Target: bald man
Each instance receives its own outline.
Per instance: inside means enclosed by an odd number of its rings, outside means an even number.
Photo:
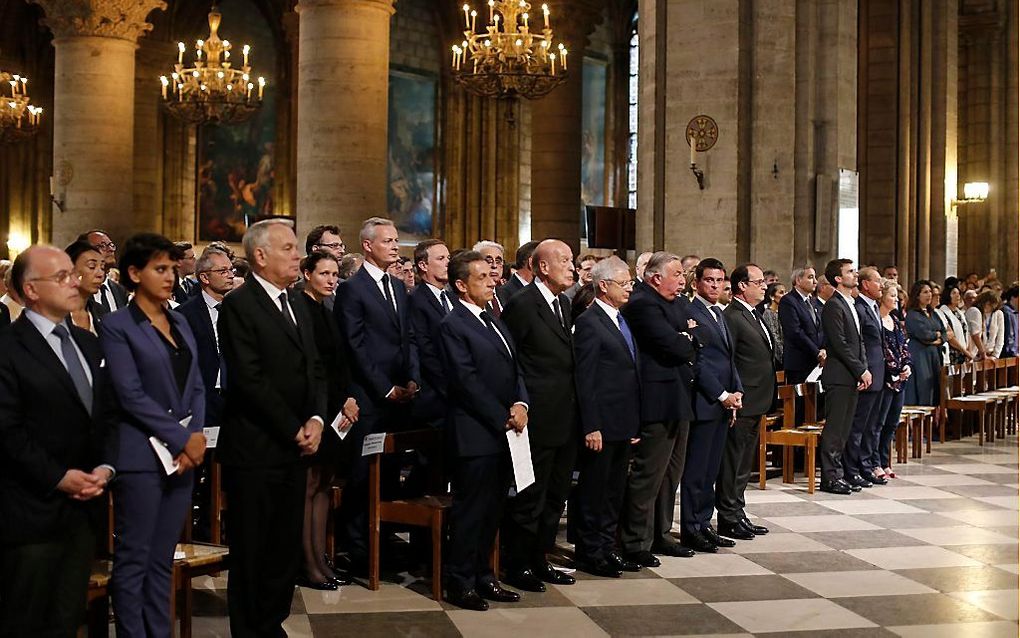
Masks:
[[[569,302],[563,292],[573,284],[573,256],[570,248],[562,241],[547,238],[536,247],[532,260],[535,278],[531,283],[511,298],[504,309],[502,319],[513,337],[529,398],[529,432],[536,482],[508,502],[506,528],[503,538],[506,547],[507,583],[527,591],[545,591],[544,582],[559,585],[574,584],[574,578],[553,568],[547,560],[546,553],[553,549],[560,519],[569,490],[580,438],[574,372],[574,357]]]

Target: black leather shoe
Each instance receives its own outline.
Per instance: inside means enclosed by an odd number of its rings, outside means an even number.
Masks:
[[[476,587],[476,591],[482,598],[496,602],[511,603],[520,601],[520,594],[504,589],[496,582],[489,582]]]
[[[539,578],[547,583],[559,585],[572,585],[576,583],[576,579],[572,576],[556,569],[548,562],[543,566],[539,566],[535,573]]]
[[[628,560],[615,551],[610,553],[607,560],[613,565],[622,571],[638,572],[642,569],[641,565],[634,561]]]
[[[673,543],[671,544],[660,544],[653,547],[653,553],[674,557],[689,558],[694,556],[695,552],[679,543]]]
[[[852,475],[850,476],[844,477],[844,481],[849,484],[851,488],[855,487],[862,488],[870,488],[872,484],[859,475]]]
[[[734,525],[726,525],[720,524],[718,528],[718,534],[723,537],[741,540],[753,540],[755,536],[753,532],[738,523]]]
[[[681,540],[682,544],[687,547],[696,552],[703,553],[718,553],[718,546],[714,544],[702,536],[700,535],[693,535],[688,537],[682,537]]]
[[[547,591],[545,585],[535,574],[531,569],[526,569],[522,570],[516,570],[507,572],[506,576],[503,580],[515,588],[525,591],[540,593]]]
[[[744,518],[739,521],[740,525],[755,535],[763,535],[768,534],[769,531],[767,527],[762,526],[753,524],[749,519]]]
[[[321,591],[338,591],[339,586],[331,580],[327,580],[324,582],[316,582],[312,581],[306,577],[302,577],[297,581],[298,586],[305,588]]]
[[[702,530],[702,535],[705,539],[719,547],[723,547],[728,548],[735,547],[736,543],[732,540],[720,536],[715,530],[709,527]]]
[[[871,483],[878,485],[885,485],[889,482],[887,478],[871,475],[866,477]]]
[[[446,599],[449,603],[464,609],[476,611],[485,611],[489,608],[488,604],[474,589],[463,592],[451,592],[447,594]]]
[[[821,491],[834,494],[847,495],[851,494],[853,490],[850,485],[840,479],[839,481],[827,482],[823,482],[820,487]]]
[[[337,572],[333,575],[328,577],[327,581],[335,584],[339,587],[351,585],[353,581],[349,578]]]
[[[643,567],[659,567],[661,564],[660,560],[649,551],[642,550],[625,554],[624,558],[633,562]]]
[[[620,578],[622,575],[622,570],[614,563],[604,559],[586,560],[580,562],[580,567],[583,571],[596,576],[614,578]]]

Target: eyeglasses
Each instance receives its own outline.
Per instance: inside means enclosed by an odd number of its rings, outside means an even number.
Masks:
[[[634,287],[634,280],[627,280],[623,282],[611,279],[606,281],[616,284],[626,291],[632,290]]]
[[[100,251],[110,250],[111,251],[115,251],[117,247],[115,243],[111,241],[93,244],[94,248]]]
[[[72,282],[77,283],[81,281],[81,277],[77,272],[62,270],[53,275],[45,277],[39,277],[28,280],[30,282],[36,282],[45,281],[58,284],[62,286]]]
[[[225,268],[213,269],[203,271],[199,274],[206,273],[213,273],[217,274],[221,276],[232,276],[235,272],[234,268],[226,267]]]
[[[334,242],[330,243],[322,243],[314,245],[320,248],[325,248],[331,250],[346,250],[346,245],[342,242]]]
[[[486,256],[485,261],[490,265],[500,265],[500,266],[504,265],[504,260],[502,257],[498,257]]]
[[[751,279],[747,280],[749,284],[751,284],[759,287],[764,285],[765,283],[765,279],[763,278],[761,279]]]

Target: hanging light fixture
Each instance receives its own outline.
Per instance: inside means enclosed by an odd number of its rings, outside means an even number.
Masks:
[[[30,104],[30,98],[27,93],[28,78],[17,74],[11,74],[0,70],[0,143],[17,143],[28,139],[38,132],[43,109]]]
[[[174,117],[185,122],[195,124],[212,122],[225,124],[242,122],[248,119],[261,107],[266,83],[264,76],[255,78],[249,65],[252,49],[247,43],[242,48],[241,66],[235,69],[231,58],[232,44],[227,40],[221,40],[218,31],[222,17],[214,4],[208,16],[210,32],[207,39],[195,41],[195,58],[192,66],[185,67],[184,56],[187,48],[184,42],[178,42],[178,59],[170,76],[160,76],[162,96],[166,110]]]

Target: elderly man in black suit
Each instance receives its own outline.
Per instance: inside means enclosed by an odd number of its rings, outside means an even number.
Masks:
[[[866,267],[859,270],[857,274],[859,292],[854,303],[860,323],[860,331],[864,344],[867,366],[872,378],[871,384],[859,393],[852,424],[843,454],[844,480],[852,486],[867,488],[875,484],[884,484],[888,482],[885,478],[877,477],[870,471],[862,454],[862,438],[873,430],[875,422],[879,419],[879,401],[885,382],[885,358],[883,344],[883,329],[877,301],[881,298],[881,287],[882,279],[875,267]]]
[[[822,313],[823,328],[825,333],[825,347],[828,355],[821,379],[826,395],[825,407],[826,423],[819,442],[822,479],[821,490],[837,494],[849,494],[862,488],[844,479],[843,453],[852,425],[860,391],[867,390],[872,382],[872,375],[868,368],[868,360],[861,332],[861,323],[852,294],[857,285],[856,274],[851,259],[835,259],[827,263],[825,270],[825,278],[836,285],[836,291],[825,304]]]
[[[225,488],[230,501],[228,516],[231,556],[228,602],[231,635],[241,638],[285,635],[282,626],[289,613],[301,561],[301,539],[307,471],[301,459],[317,452],[326,415],[325,374],[317,353],[311,321],[305,303],[293,303],[288,288],[299,274],[300,253],[290,220],[270,219],[250,225],[241,242],[252,271],[241,288],[224,298],[217,321],[219,341],[229,375],[222,427],[217,454],[224,467]]]
[[[438,340],[438,327],[440,322],[452,309],[456,297],[447,287],[450,252],[444,241],[437,239],[429,239],[417,244],[414,253],[414,263],[420,282],[409,295],[409,314],[422,377],[422,391],[412,404],[413,417],[416,421],[435,427],[440,427],[445,419],[447,395],[446,391],[447,381],[442,365]]]
[[[34,246],[19,255],[12,268],[12,287],[25,302],[25,310],[0,339],[0,481],[0,561],[5,576],[0,584],[0,636],[74,636],[84,615],[89,576],[96,543],[95,533],[105,518],[105,499],[99,499],[114,474],[109,462],[116,456],[115,407],[112,388],[97,337],[87,331],[71,325],[66,315],[80,307],[77,276],[68,255],[51,246]]]
[[[817,286],[815,270],[811,267],[803,267],[794,271],[792,279],[792,290],[780,300],[778,312],[784,341],[783,354],[783,364],[786,382],[793,384],[802,383],[813,369],[825,361],[824,338],[820,315],[815,306],[813,294]]]
[[[539,243],[538,241],[529,241],[518,248],[515,256],[514,273],[507,282],[496,290],[496,295],[503,307],[508,303],[510,298],[534,280],[534,273],[532,267],[532,256]]]
[[[686,308],[689,302],[681,295],[685,282],[680,257],[667,252],[657,252],[648,259],[643,275],[645,280],[637,284],[622,312],[634,336],[640,362],[640,427],[620,525],[621,546],[626,558],[643,566],[654,567],[661,564],[652,552],[689,558],[694,553],[688,548],[682,547],[671,534],[678,488],[684,470],[689,426],[692,417],[691,388],[697,345],[689,331],[695,324],[689,319]]]
[[[734,269],[730,277],[733,293],[733,300],[723,313],[731,340],[736,369],[745,391],[737,417],[728,432],[723,458],[716,485],[716,504],[719,535],[748,541],[769,531],[766,527],[752,524],[744,511],[744,494],[758,449],[760,416],[772,411],[776,397],[775,335],[771,333],[756,307],[765,297],[764,275],[758,265],[746,264]]]
[[[488,563],[512,476],[507,436],[518,436],[528,425],[528,397],[511,336],[500,320],[493,318],[486,308],[494,293],[495,285],[483,256],[476,251],[464,251],[450,261],[449,276],[459,295],[438,328],[444,369],[449,381],[448,441],[452,444],[453,506],[451,510],[451,544],[446,556],[447,601],[463,608],[480,611],[488,609],[486,599],[501,602],[517,602],[520,594],[503,589]]]
[[[574,584],[573,577],[552,567],[545,554],[554,548],[560,519],[567,499],[578,448],[578,421],[569,302],[562,293],[573,283],[573,266],[571,249],[564,242],[548,238],[537,246],[532,256],[536,279],[508,301],[501,318],[513,336],[530,400],[530,440],[536,483],[515,496],[508,505],[508,518],[504,539],[509,583],[527,591],[545,591],[543,581],[557,585]]]
[[[716,552],[719,547],[732,547],[735,543],[727,538],[722,538],[710,524],[715,503],[714,483],[718,476],[729,429],[742,405],[743,387],[735,366],[733,342],[718,302],[726,279],[724,265],[716,258],[707,258],[700,261],[694,270],[696,295],[689,307],[689,316],[699,324],[693,330],[701,346],[694,368],[695,381],[694,420],[691,424],[684,472],[681,484],[681,540],[687,546],[699,552]]]
[[[627,264],[615,256],[596,263],[592,270],[592,280],[596,289],[596,298],[592,306],[580,315],[575,325],[576,382],[585,446],[581,453],[578,491],[576,555],[583,569],[599,576],[620,577],[623,571],[640,571],[641,565],[622,557],[616,546],[617,525],[625,492],[632,439],[638,436],[640,425],[640,385],[638,373],[638,355],[633,334],[620,310],[628,301],[633,284]]]

